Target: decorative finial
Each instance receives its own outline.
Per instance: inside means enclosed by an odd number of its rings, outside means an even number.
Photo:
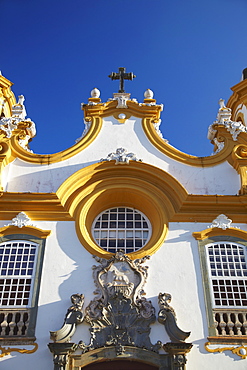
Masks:
[[[226,108],[225,104],[225,100],[221,98],[219,101],[220,109]]]
[[[152,90],[148,89],[144,92],[144,97],[147,99],[153,99],[154,94]]]
[[[91,92],[91,97],[94,98],[99,98],[100,96],[100,91],[96,88],[94,88]]]
[[[112,79],[112,80],[116,80],[118,79],[120,80],[119,87],[119,93],[125,93],[124,86],[124,80],[132,80],[136,77],[132,72],[128,73],[126,73],[126,68],[122,67],[119,67],[119,71],[118,73],[112,72],[108,77]]]
[[[18,100],[18,104],[23,105],[25,98],[23,95],[19,95],[18,97],[19,99]]]

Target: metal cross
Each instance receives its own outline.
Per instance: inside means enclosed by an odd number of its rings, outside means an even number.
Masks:
[[[120,80],[119,87],[119,93],[125,93],[124,86],[124,80],[132,80],[136,77],[132,72],[128,73],[126,73],[126,68],[122,67],[120,67],[118,73],[112,72],[108,77],[112,79],[112,80],[116,80],[118,79]]]

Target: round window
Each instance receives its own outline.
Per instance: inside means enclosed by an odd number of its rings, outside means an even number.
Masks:
[[[92,234],[96,242],[100,247],[109,252],[114,253],[117,251],[121,250],[125,253],[132,253],[142,248],[148,241],[151,235],[151,224],[145,215],[136,209],[124,207],[119,207],[117,208],[112,208],[102,212],[101,214],[97,216],[93,223],[92,230]]]

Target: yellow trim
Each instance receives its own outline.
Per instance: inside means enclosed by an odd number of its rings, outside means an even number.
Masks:
[[[33,220],[41,221],[44,220],[56,221],[65,220],[73,220],[69,214],[62,205],[60,201],[55,193],[20,193],[4,192],[0,194],[0,220],[10,220],[14,218],[18,213],[23,212],[27,213],[29,217]]]
[[[7,226],[0,228],[0,237],[16,234],[31,234],[29,235],[35,236],[42,239],[46,239],[51,233],[51,231],[49,230],[44,230],[37,228],[33,226],[24,226],[21,228],[18,227],[13,225],[8,225],[10,226]]]
[[[209,348],[210,345],[215,345],[214,343],[206,342],[204,345],[204,346],[207,352],[214,353],[218,352],[223,353],[221,352],[229,350],[234,354],[236,354],[243,359],[245,359],[247,358],[247,346],[241,345],[242,346],[220,347],[212,349]],[[240,353],[240,350],[243,349],[246,351],[246,353],[245,355]]]
[[[14,95],[12,91],[11,90],[11,86],[14,84],[7,79],[4,76],[0,75],[0,99],[3,99],[5,103],[4,106],[3,110],[5,117],[10,117],[11,115],[12,110],[12,106],[16,104],[16,100]],[[0,113],[1,115],[1,111],[0,109]]]
[[[232,236],[247,240],[247,232],[236,228],[228,228],[225,230],[215,227],[213,228],[209,228],[204,230],[200,232],[195,232],[192,234],[196,240],[203,240],[211,237],[218,236]]]
[[[62,184],[58,190],[57,194],[66,210],[76,221],[76,229],[78,237],[82,244],[89,252],[105,258],[109,258],[113,255],[101,249],[94,241],[91,232],[92,223],[96,216],[103,211],[112,207],[123,206],[132,207],[138,209],[146,215],[152,224],[152,235],[147,245],[139,251],[130,254],[130,258],[140,258],[148,254],[152,254],[163,244],[167,231],[167,225],[169,220],[179,209],[181,205],[187,196],[187,192],[175,179],[165,172],[153,166],[138,162],[131,161],[129,165],[120,165],[116,166],[114,161],[100,163],[94,164],[75,173]]]
[[[0,358],[4,357],[8,355],[12,352],[18,352],[24,354],[30,354],[36,352],[38,348],[38,344],[36,343],[34,343],[30,344],[34,346],[34,348],[30,350],[26,349],[6,347],[0,346],[0,352],[1,350]]]
[[[71,147],[63,151],[57,153],[44,155],[36,154],[29,152],[25,150],[19,145],[18,140],[18,136],[14,134],[11,138],[11,146],[13,159],[17,157],[21,159],[30,163],[34,163],[43,165],[44,164],[49,164],[58,162],[66,160],[79,153],[91,144],[91,143],[97,136],[102,126],[102,120],[98,117],[92,117],[91,125],[86,135],[77,143]],[[88,122],[90,122],[90,118],[87,118]]]
[[[121,182],[123,179],[122,190],[128,181],[128,177],[122,178],[119,170],[129,169],[133,175],[133,181],[135,181],[134,171],[136,165],[143,169],[150,167],[150,171],[141,171],[145,177],[141,183],[156,189],[157,186],[156,177],[162,185],[159,190],[168,200],[165,206],[169,222],[210,222],[222,213],[227,215],[235,223],[247,223],[247,217],[246,211],[247,205],[247,195],[238,196],[234,195],[200,195],[188,194],[184,188],[170,175],[159,169],[143,163],[130,162],[130,165],[123,166],[121,165],[115,166],[114,162],[107,162],[87,167],[77,172],[69,178],[62,184],[56,193],[20,193],[6,192],[0,193],[0,220],[11,220],[20,212],[25,212],[32,220],[41,221],[74,221],[76,215],[75,211],[80,201],[101,185],[103,187],[102,181],[108,181],[109,184],[114,183],[115,179],[112,174],[119,175],[118,187],[121,189]],[[112,172],[109,166],[109,171],[106,171],[107,164],[111,165],[114,172]],[[138,184],[136,181],[136,188],[138,192]],[[105,174],[108,178],[102,179]],[[147,176],[149,172],[149,181]],[[66,183],[69,187],[63,185]]]
[[[233,86],[231,89],[233,92],[227,103],[227,107],[231,108],[232,112],[232,119],[235,120],[236,120],[236,115],[238,106],[241,104],[247,105],[247,78],[239,83]]]
[[[166,142],[160,138],[155,129],[153,123],[153,119],[149,118],[143,118],[143,129],[150,142],[159,150],[164,154],[173,159],[180,162],[184,163],[188,165],[201,167],[214,166],[223,162],[227,160],[231,153],[232,149],[235,145],[230,134],[223,125],[214,125],[213,129],[217,129],[217,137],[219,141],[224,141],[224,148],[218,153],[214,155],[203,157],[199,157],[191,155],[185,153],[180,151]]]

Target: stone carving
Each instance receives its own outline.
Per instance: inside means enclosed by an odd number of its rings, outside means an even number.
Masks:
[[[226,215],[222,214],[220,214],[217,218],[213,220],[211,226],[209,227],[215,227],[220,228],[224,230],[231,227],[232,220],[227,217]]]
[[[171,300],[171,295],[167,293],[160,293],[158,298],[158,302],[160,307],[160,310],[158,314],[158,321],[165,326],[167,333],[172,341],[176,343],[185,341],[185,339],[189,337],[190,333],[191,332],[185,332],[183,331],[177,326],[176,319],[175,311],[174,310],[169,304]]]
[[[84,124],[85,126],[83,132],[81,136],[75,140],[75,143],[78,143],[88,132],[91,126],[92,122],[90,121],[88,121],[84,119]]]
[[[141,159],[137,159],[136,154],[127,152],[127,149],[122,148],[118,148],[115,153],[111,153],[105,158],[100,159],[100,162],[107,161],[115,160],[116,161],[115,165],[122,164],[129,164],[129,162],[130,160],[135,161],[142,161]]]
[[[84,295],[82,294],[72,294],[71,299],[72,305],[68,310],[65,317],[63,326],[57,331],[51,331],[50,334],[50,338],[55,342],[61,343],[68,342],[69,342],[76,329],[77,324],[82,322],[83,320],[83,316],[82,309],[84,301]]]
[[[170,337],[173,342],[164,344],[159,341],[155,344],[150,343],[150,325],[156,321],[155,310],[151,302],[144,297],[144,286],[147,280],[148,272],[148,267],[143,264],[150,256],[135,260],[132,260],[120,250],[109,260],[94,256],[98,265],[93,265],[93,276],[96,287],[95,297],[85,309],[84,318],[82,311],[84,296],[77,293],[71,296],[72,306],[68,309],[62,328],[55,332],[50,332],[53,342],[48,345],[54,356],[54,370],[65,370],[70,356],[76,350],[81,349],[83,360],[88,361],[88,358],[97,356],[110,360],[118,357],[130,359],[130,353],[137,353],[139,359],[143,352],[151,358],[155,355],[156,360],[160,361],[160,368],[169,368],[165,365],[169,363],[177,370],[185,370],[186,355],[192,347],[191,343],[183,342],[191,334],[182,331],[177,327],[174,309],[169,306],[171,299],[170,294],[159,294],[159,301],[160,309],[157,321],[164,325]],[[90,325],[90,332],[91,336],[89,344],[83,342],[75,343],[69,342],[76,329],[76,325],[83,322]],[[169,354],[158,354],[161,347]]]
[[[36,132],[35,124],[28,118],[27,120],[26,117],[26,110],[24,104],[24,100],[25,100],[23,95],[20,95],[19,98],[18,103],[12,107],[12,116],[7,118],[3,117],[0,121],[1,125],[0,124],[0,129],[5,132],[7,138],[11,137],[14,130],[18,128],[18,124],[21,122],[26,122],[28,123],[28,127],[26,127],[27,132],[30,137],[31,138],[35,136]]]
[[[118,104],[116,108],[128,108],[127,103],[128,100],[130,100],[130,94],[128,93],[114,93],[113,96],[113,100],[117,100],[118,102]]]
[[[220,152],[224,147],[224,141],[220,142],[216,137],[213,139],[213,141],[217,148],[213,154],[214,155]]]
[[[108,260],[95,257],[100,264],[99,266],[94,266],[94,280],[97,287],[95,299],[91,301],[85,311],[85,321],[91,325],[91,341],[89,346],[82,342],[78,345],[84,352],[90,350],[106,346],[115,345],[117,355],[121,354],[124,350],[124,346],[133,346],[150,350],[157,352],[161,343],[152,344],[149,337],[150,329],[150,324],[155,321],[155,311],[151,301],[147,301],[143,296],[143,286],[146,281],[147,275],[147,267],[142,265],[147,258],[133,261],[121,252],[117,252],[115,256]]]
[[[216,120],[213,124],[209,126],[208,131],[208,139],[212,141],[215,138],[217,131],[212,127],[216,124],[221,124],[225,126],[227,130],[232,135],[233,141],[237,141],[237,139],[238,135],[242,132],[247,133],[247,128],[241,122],[237,121],[232,121],[231,118],[231,109],[226,107],[223,99],[220,99],[219,102],[220,107],[218,113]],[[220,151],[223,147],[222,145]]]
[[[21,228],[25,226],[34,226],[31,221],[31,220],[24,212],[20,212],[16,217],[12,219],[12,222],[8,224],[8,226],[11,225],[17,226],[17,227]]]
[[[164,142],[169,143],[169,141],[163,137],[163,135],[161,131],[160,132],[160,128],[161,120],[155,120],[154,122],[153,120],[153,125],[155,130],[159,136]]]

